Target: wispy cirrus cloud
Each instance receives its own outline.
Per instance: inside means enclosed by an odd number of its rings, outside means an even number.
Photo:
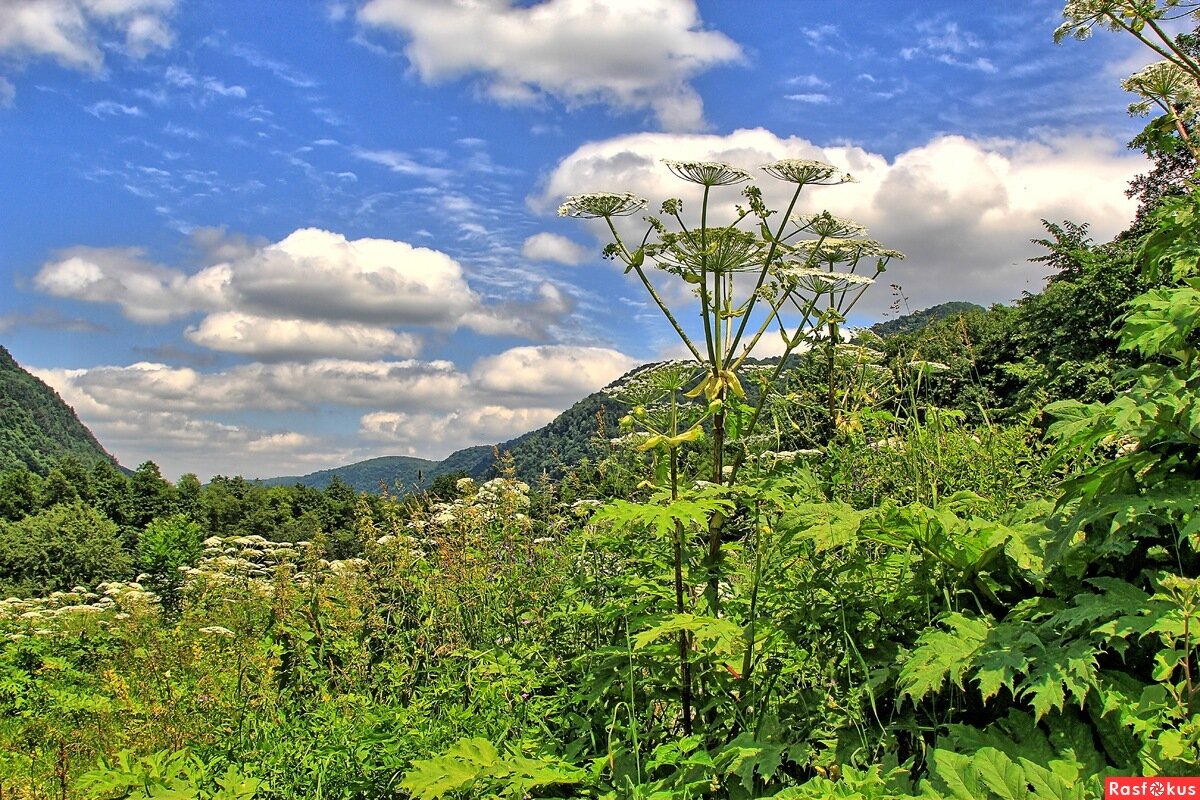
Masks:
[[[110,100],[95,102],[85,107],[83,111],[98,118],[120,116],[143,117],[144,113],[141,108],[124,104]]]
[[[919,36],[918,44],[900,49],[902,59],[909,60],[920,57],[930,58],[938,62],[952,66],[974,70],[989,74],[995,74],[999,70],[990,59],[982,55],[975,55],[976,51],[984,49],[984,42],[972,32],[962,30],[956,22],[943,22],[939,24],[927,21],[918,25]]]

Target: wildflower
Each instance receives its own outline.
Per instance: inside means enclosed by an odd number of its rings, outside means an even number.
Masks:
[[[819,213],[809,214],[795,214],[790,218],[800,229],[821,237],[843,238],[860,236],[866,233],[866,228],[858,223],[851,220],[832,215],[827,210]]]
[[[948,372],[951,368],[942,362],[919,360],[913,360],[906,365],[911,369],[925,375],[939,373]]]
[[[870,239],[827,237],[820,240],[815,240],[799,243],[793,248],[797,255],[825,263],[856,263],[863,258],[875,257],[881,260],[881,266],[891,259],[904,259],[903,254],[898,251],[885,248],[878,242]]]
[[[817,185],[835,185],[855,180],[849,174],[841,173],[836,167],[820,161],[799,159],[784,159],[760,167],[767,173],[781,180],[802,185],[812,184]]]
[[[794,283],[796,287],[817,294],[844,291],[853,286],[865,286],[874,283],[874,279],[853,273],[830,271],[815,268],[795,267],[785,267],[781,272],[785,278]]]
[[[533,544],[537,545],[544,544],[552,543],[555,538],[547,536],[548,537],[538,537],[533,540]]]
[[[233,638],[237,635],[233,631],[225,627],[217,625],[209,626],[199,629],[199,633],[207,635],[211,635],[226,638]]]
[[[743,182],[751,179],[750,174],[743,169],[720,162],[680,161],[663,159],[663,162],[672,173],[681,179],[708,187],[730,185]]]
[[[1131,114],[1144,115],[1150,111],[1150,100],[1166,101],[1178,105],[1195,104],[1200,97],[1200,90],[1195,81],[1185,71],[1175,64],[1164,60],[1150,65],[1131,75],[1122,82],[1122,88],[1130,92],[1142,95],[1145,99],[1130,105],[1129,110]]]
[[[630,193],[590,193],[586,194],[569,196],[558,209],[558,216],[581,218],[608,218],[614,216],[625,216],[636,212],[645,207],[647,201]]]
[[[751,233],[729,226],[708,228],[703,231],[687,231],[663,234],[661,247],[656,248],[655,259],[659,266],[691,283],[699,284],[701,280],[701,269],[720,274],[757,269],[764,249],[763,242]]]

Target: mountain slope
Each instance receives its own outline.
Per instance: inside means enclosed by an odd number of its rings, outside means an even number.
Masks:
[[[871,326],[870,330],[881,337],[910,333],[917,331],[936,321],[952,316],[973,311],[983,311],[983,307],[974,303],[959,301],[953,301],[937,305]]]
[[[417,470],[421,469],[422,487],[440,475],[463,472],[477,479],[490,477],[496,469],[496,453],[509,453],[518,477],[527,482],[536,481],[544,472],[556,480],[585,457],[596,458],[602,454],[596,438],[617,436],[617,419],[628,411],[607,392],[654,365],[649,363],[635,368],[600,391],[585,397],[544,426],[494,446],[480,445],[458,451],[438,462],[406,457],[382,457],[298,477],[276,478],[262,481],[269,485],[298,483],[319,488],[325,487],[335,475],[359,491],[378,492],[381,479],[391,488],[417,486]],[[916,331],[939,319],[982,308],[974,303],[949,302],[872,326],[871,330],[883,336]],[[751,359],[748,363],[774,363],[771,359]]]
[[[41,474],[48,472],[61,457],[72,455],[89,465],[101,459],[116,464],[114,458],[106,452],[93,435],[80,421],[71,407],[66,404],[53,389],[21,367],[6,349],[0,346],[0,470],[24,467]]]
[[[385,456],[297,476],[286,476],[264,479],[257,481],[266,486],[289,486],[298,484],[324,490],[336,477],[357,491],[378,493],[383,483],[390,492],[404,493],[412,491],[414,487],[428,488],[434,479],[442,475],[463,472],[478,478],[488,476],[495,459],[492,446],[480,445],[457,451],[441,461],[405,456]]]

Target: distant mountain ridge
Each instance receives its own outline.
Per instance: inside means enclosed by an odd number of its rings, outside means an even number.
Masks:
[[[510,455],[518,477],[528,482],[536,481],[543,472],[556,480],[584,458],[596,458],[602,454],[597,440],[617,435],[617,419],[628,411],[609,393],[656,364],[645,364],[635,368],[599,391],[585,397],[544,426],[494,446],[480,445],[457,451],[441,461],[402,456],[381,457],[304,475],[266,479],[261,482],[267,485],[298,484],[324,489],[335,476],[359,491],[378,492],[382,482],[391,491],[407,492],[419,487],[427,487],[438,476],[463,472],[479,480],[494,474],[497,453]],[[871,326],[871,330],[883,337],[917,331],[933,322],[953,315],[983,309],[977,304],[966,302],[948,302]],[[757,363],[769,363],[772,359],[750,360]]]
[[[600,429],[602,418],[605,431],[615,431],[618,418],[626,411],[613,399],[602,391],[588,395],[541,428],[493,446],[477,445],[457,451],[440,461],[404,456],[385,456],[298,476],[287,476],[260,480],[266,486],[299,484],[315,488],[326,488],[336,477],[358,491],[377,493],[384,484],[390,492],[406,493],[418,488],[426,488],[439,476],[463,472],[476,479],[486,479],[494,474],[497,454],[510,454],[517,477],[528,482],[535,481],[544,472],[556,479],[585,457],[593,457],[599,454],[593,442]],[[645,368],[640,367],[610,385],[618,384]]]
[[[913,333],[932,323],[948,317],[975,311],[984,311],[984,307],[974,303],[962,301],[952,301],[937,305],[890,320],[878,323],[868,328],[874,333],[885,338],[889,336]]]
[[[73,456],[88,464],[103,460],[117,465],[115,458],[105,451],[94,435],[79,419],[72,408],[49,386],[20,366],[5,347],[0,346],[0,471],[23,467],[44,475],[64,456]]]

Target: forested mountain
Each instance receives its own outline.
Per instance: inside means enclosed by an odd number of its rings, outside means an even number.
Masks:
[[[596,443],[601,433],[615,431],[618,417],[624,412],[613,398],[602,391],[588,395],[545,426],[494,446],[478,445],[459,450],[440,461],[401,456],[381,457],[300,476],[271,478],[262,481],[266,486],[299,485],[323,489],[336,477],[358,491],[378,493],[382,481],[392,491],[407,492],[416,487],[427,488],[437,477],[462,473],[474,478],[489,478],[495,471],[497,454],[509,453],[518,478],[530,482],[537,480],[544,472],[557,479],[585,457],[594,458],[600,453]],[[617,386],[645,367],[638,367],[609,386]]]
[[[481,445],[457,451],[441,461],[400,456],[376,458],[305,475],[273,478],[261,481],[267,486],[298,485],[324,489],[335,476],[357,491],[378,492],[382,481],[391,491],[406,490],[418,486],[426,487],[438,476],[462,473],[474,478],[488,478],[495,472],[497,454],[510,454],[517,477],[527,482],[536,481],[543,473],[556,480],[585,458],[594,459],[603,455],[601,443],[617,435],[617,420],[627,411],[611,392],[653,365],[640,365],[600,390],[585,397],[544,426],[493,446]],[[936,322],[964,313],[985,311],[982,307],[968,302],[955,301],[942,304],[875,325],[870,329],[881,336],[917,333]],[[750,359],[751,364],[774,364],[774,359]]]
[[[74,456],[86,464],[101,460],[116,463],[114,458],[106,452],[90,431],[80,422],[73,409],[64,402],[53,389],[21,367],[4,347],[0,346],[0,470],[24,467],[43,476],[64,456]]]
[[[973,311],[981,311],[983,307],[973,303],[960,301],[952,301],[937,305],[871,326],[870,330],[881,337],[902,334],[913,333],[934,322],[950,317]]]
[[[378,492],[381,483],[386,484],[390,491],[397,486],[405,487],[418,485],[441,474],[438,470],[440,463],[420,458],[405,456],[387,456],[370,459],[338,468],[317,471],[301,476],[285,476],[261,481],[265,486],[288,486],[298,484],[323,490],[337,477],[357,491]]]

